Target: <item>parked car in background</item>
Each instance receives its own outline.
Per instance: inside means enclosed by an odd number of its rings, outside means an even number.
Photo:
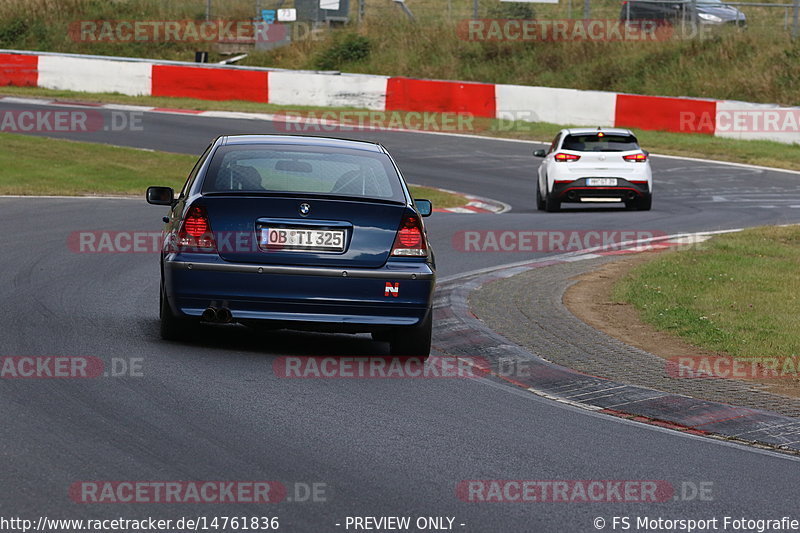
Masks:
[[[727,25],[746,26],[746,15],[735,7],[724,4],[721,0],[685,0],[681,1],[669,0],[664,1],[650,0],[628,0],[623,2],[620,17],[621,21],[653,21],[659,24],[677,24],[696,21],[700,24],[709,25]]]

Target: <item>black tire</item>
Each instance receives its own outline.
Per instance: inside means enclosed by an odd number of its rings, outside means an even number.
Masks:
[[[538,180],[537,179],[536,194],[536,203],[537,209],[541,211],[545,210],[545,201],[542,197],[540,188]]]
[[[643,211],[647,211],[651,210],[652,204],[652,195],[647,195],[639,200],[635,205],[635,209]]]
[[[560,211],[561,206],[561,202],[554,199],[552,195],[548,193],[545,198],[545,210],[548,212],[556,212]]]
[[[160,310],[159,314],[160,320],[160,335],[163,340],[177,341],[185,339],[189,331],[189,324],[188,320],[179,318],[174,315],[166,297],[163,284],[160,291]]]
[[[425,319],[417,326],[399,328],[394,334],[390,343],[391,351],[391,355],[396,356],[416,356],[426,358],[429,356],[431,347],[432,325],[432,311],[429,311]]]

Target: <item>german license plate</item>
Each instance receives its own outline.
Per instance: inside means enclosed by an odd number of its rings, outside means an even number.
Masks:
[[[617,186],[617,178],[587,178],[587,186]]]
[[[344,230],[293,228],[269,228],[265,227],[260,229],[260,244],[261,248],[292,250],[319,251],[344,251],[345,234]]]

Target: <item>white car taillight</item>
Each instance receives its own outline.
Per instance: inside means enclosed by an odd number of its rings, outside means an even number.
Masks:
[[[623,160],[630,162],[646,162],[648,158],[646,154],[642,153],[638,153],[636,154],[632,154],[623,156]]]
[[[555,160],[559,162],[574,162],[579,160],[581,156],[573,154],[561,153],[557,153],[554,157]]]

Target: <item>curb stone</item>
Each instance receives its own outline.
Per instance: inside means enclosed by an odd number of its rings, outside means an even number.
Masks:
[[[540,268],[611,255],[641,252],[643,242],[632,242],[609,249],[593,249],[532,261],[497,267],[449,278],[440,283],[434,302],[434,319],[440,327],[434,328],[434,344],[437,350],[466,359],[481,374],[525,389],[542,397],[581,408],[696,435],[711,437],[800,454],[800,419],[765,410],[700,399],[685,395],[666,392],[582,373],[539,357],[492,330],[470,311],[468,300],[471,293],[488,283]],[[689,239],[704,238],[718,232],[676,235],[647,240],[661,247],[683,244]],[[506,372],[510,368],[517,368],[516,372]],[[477,358],[482,362],[475,363],[471,358]]]

